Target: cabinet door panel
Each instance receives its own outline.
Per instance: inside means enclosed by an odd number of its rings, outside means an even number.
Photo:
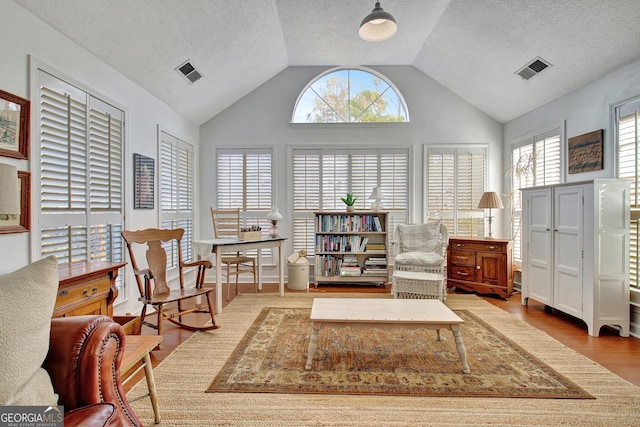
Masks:
[[[524,220],[526,225],[523,237],[523,261],[526,265],[523,274],[523,284],[527,289],[526,296],[548,305],[552,305],[552,258],[551,223],[552,219],[551,204],[551,190],[545,189],[526,192],[524,201],[525,205]]]
[[[554,201],[554,245],[555,249],[554,256],[555,265],[554,278],[554,307],[577,317],[582,317],[582,304],[583,282],[582,278],[583,222],[583,187],[570,187],[556,189]]]
[[[504,282],[505,278],[503,277],[505,272],[505,257],[503,254],[491,253],[486,252],[477,254],[479,270],[477,268],[477,281],[483,283],[497,285]]]

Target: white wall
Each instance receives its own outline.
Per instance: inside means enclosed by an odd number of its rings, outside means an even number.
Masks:
[[[329,67],[289,67],[221,113],[201,126],[200,135],[201,147],[200,170],[201,187],[200,204],[201,238],[210,238],[213,232],[208,208],[215,204],[215,172],[212,167],[216,148],[265,146],[274,148],[276,198],[274,202],[280,209],[284,218],[281,228],[282,234],[291,239],[291,184],[287,182],[289,162],[286,151],[291,147],[349,146],[368,146],[381,147],[406,146],[412,149],[413,180],[410,184],[410,218],[418,222],[424,218],[422,157],[424,144],[484,144],[490,147],[489,188],[502,188],[502,126],[497,122],[413,67],[407,66],[382,66],[372,68],[381,73],[393,82],[404,97],[408,106],[411,123],[376,125],[367,124],[315,125],[290,125],[294,105],[298,96],[307,83]],[[290,253],[291,243],[289,239],[286,251]]]
[[[576,136],[600,129],[604,129],[604,168],[600,171],[576,174],[567,174],[566,156],[564,159],[563,170],[564,176],[563,181],[570,182],[580,181],[597,178],[615,178],[614,164],[616,153],[613,138],[611,115],[612,106],[640,95],[640,60],[620,69],[592,83],[504,124],[504,159],[510,159],[510,147],[513,142],[549,129],[557,127],[563,123],[566,127],[565,138],[561,143],[564,155],[566,151],[567,139]]]
[[[0,38],[3,42],[3,54],[0,63],[0,88],[24,98],[31,98],[29,67],[29,56],[44,64],[57,70],[82,85],[124,107],[126,112],[125,156],[126,208],[126,227],[131,229],[144,228],[158,225],[158,198],[156,193],[156,210],[132,210],[131,162],[134,152],[157,159],[157,129],[158,123],[176,136],[198,147],[198,127],[175,112],[165,104],[131,81],[12,1],[2,1],[2,11],[0,15]],[[30,263],[30,233],[0,235],[0,275]],[[20,170],[33,172],[37,167],[37,158],[31,161],[16,161],[0,156],[0,162],[16,164]],[[38,144],[37,133],[31,126],[31,144]],[[38,225],[33,214],[30,228],[35,229]],[[38,196],[37,188],[32,188],[32,199]]]

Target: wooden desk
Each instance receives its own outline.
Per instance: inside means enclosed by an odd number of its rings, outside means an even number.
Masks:
[[[121,380],[123,385],[133,378],[143,368],[149,393],[136,397],[128,398],[129,403],[147,397],[151,398],[150,399],[154,414],[154,420],[156,424],[160,422],[160,417],[157,393],[150,354],[150,352],[162,342],[162,336],[152,335],[147,336],[137,335],[127,335],[125,339],[125,348],[123,358],[121,365]]]
[[[210,252],[215,254],[216,280],[216,294],[215,309],[216,313],[221,313],[223,297],[222,294],[222,264],[221,259],[223,253],[240,252],[257,248],[258,290],[262,290],[262,277],[261,250],[265,248],[278,248],[279,256],[279,295],[284,297],[284,267],[285,263],[283,249],[283,244],[286,238],[281,237],[256,240],[221,239],[197,240],[193,242],[196,247],[197,253],[201,254],[206,254]],[[206,247],[206,251],[201,249]]]
[[[118,270],[126,264],[125,262],[114,263],[108,262],[99,262],[91,263],[80,262],[60,264],[58,268],[59,274],[59,289],[52,317],[97,314],[113,317],[113,304],[118,294],[115,282],[118,274]]]

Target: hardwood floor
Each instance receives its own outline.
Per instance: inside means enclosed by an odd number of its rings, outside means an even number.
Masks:
[[[640,386],[640,339],[620,337],[617,332],[607,328],[602,328],[600,337],[590,337],[587,333],[586,323],[560,312],[547,309],[544,305],[530,300],[528,307],[520,304],[520,294],[516,293],[507,300],[489,296],[483,296],[484,299],[520,319],[545,332],[568,347],[573,349],[637,386]],[[193,333],[165,322],[162,347],[151,352],[151,356],[154,368]],[[350,285],[320,285],[317,289],[311,286],[309,293],[337,292],[388,293],[390,289],[378,286]],[[253,284],[241,284],[238,290],[242,293],[253,293]],[[126,392],[139,380],[143,378],[143,373],[140,373],[125,385]],[[277,284],[263,284],[263,292],[277,292]],[[143,326],[142,334],[155,334],[156,330]],[[307,292],[305,291],[294,291],[286,290],[286,292]],[[208,319],[203,314],[203,322]],[[228,304],[223,301],[223,307]]]

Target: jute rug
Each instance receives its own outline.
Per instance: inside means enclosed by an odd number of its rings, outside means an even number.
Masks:
[[[309,338],[311,334],[310,309],[288,308],[264,308],[207,391],[218,392],[332,393],[427,396],[534,397],[541,398],[593,398],[588,393],[537,359],[467,310],[458,310],[457,313],[465,322],[461,330],[472,374],[463,374],[460,359],[451,332],[442,330],[443,341],[437,341],[435,331],[423,329],[389,328],[321,328],[312,372],[305,371]]]
[[[198,332],[184,343],[154,370],[162,421],[161,426],[442,426],[478,425],[543,426],[623,426],[640,425],[640,389],[508,313],[473,295],[449,295],[446,305],[455,310],[466,310],[491,326],[535,357],[592,395],[595,399],[488,398],[476,397],[423,397],[409,396],[253,393],[205,393],[211,381],[220,371],[248,330],[265,307],[310,308],[314,297],[390,297],[383,294],[290,293],[282,297],[272,294],[245,294],[234,299],[216,318],[222,328],[212,331]],[[132,403],[133,408],[146,426],[153,426],[153,413],[148,398]],[[129,396],[138,396],[146,391],[146,383],[143,379],[130,391]]]

